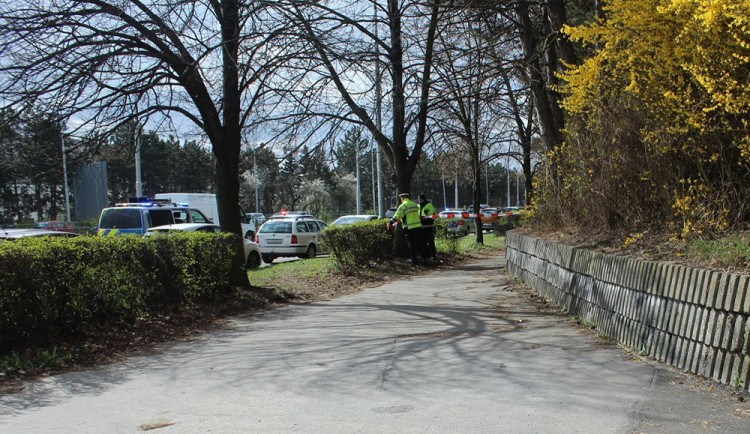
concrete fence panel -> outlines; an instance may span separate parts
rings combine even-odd
[[[506,235],[508,272],[530,285],[549,300],[567,311],[595,325],[599,331],[635,351],[689,372],[750,391],[750,276],[606,254],[541,239],[511,231]]]

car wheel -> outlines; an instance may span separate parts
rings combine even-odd
[[[247,263],[246,265],[247,269],[258,268],[261,264],[261,259],[259,254],[255,251],[251,251],[248,256]]]
[[[269,264],[273,262],[274,258],[273,256],[269,255],[263,255],[262,258],[264,263],[269,263]]]
[[[307,249],[305,256],[306,258],[310,259],[315,257],[317,252],[316,249],[315,245],[313,245],[311,244]]]

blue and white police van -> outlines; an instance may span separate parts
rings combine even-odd
[[[98,232],[100,236],[131,234],[143,235],[151,227],[180,223],[213,223],[199,210],[186,205],[182,206],[170,202],[156,200],[148,198],[130,198],[128,202],[118,203],[114,206],[103,209],[99,219]]]

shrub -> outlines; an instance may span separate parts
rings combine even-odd
[[[337,265],[342,271],[350,273],[355,272],[361,266],[366,264],[370,261],[392,257],[393,234],[385,229],[385,224],[383,219],[369,222],[362,222],[350,225],[328,227],[323,233],[323,241],[328,247],[331,254]]]
[[[459,238],[448,232],[448,220],[440,218],[435,220],[434,227],[434,235],[438,251],[453,255],[457,254],[459,250]]]
[[[142,238],[134,236],[25,239],[0,244],[0,352],[53,342],[60,337],[76,334],[94,321],[130,322],[139,315],[178,308],[183,305],[216,298],[229,288],[233,244],[231,236],[200,233],[181,233],[162,236]]]
[[[522,218],[521,220],[521,215],[509,215],[501,216],[498,220],[494,230],[496,232],[499,234],[504,234],[508,231],[521,226]]]

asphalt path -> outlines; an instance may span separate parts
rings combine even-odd
[[[496,256],[454,268],[437,270],[328,301],[289,306],[233,319],[226,325],[186,342],[165,345],[100,368],[58,375],[29,383],[21,392],[0,396],[0,433],[131,433],[153,431],[160,433],[337,432],[532,433],[750,433],[750,406],[728,387],[719,386],[628,353],[576,324],[575,320],[545,306],[505,274],[503,257]]]

